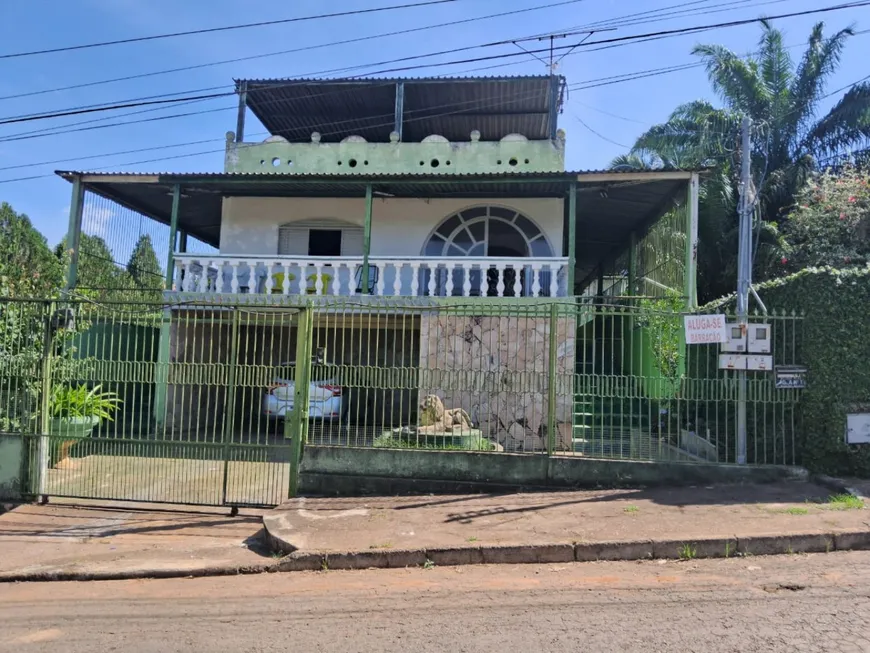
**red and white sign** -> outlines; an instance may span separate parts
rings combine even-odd
[[[686,344],[701,344],[722,343],[728,341],[725,315],[687,315],[684,322],[685,326]]]

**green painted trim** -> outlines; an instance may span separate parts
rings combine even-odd
[[[177,236],[177,227],[181,193],[180,184],[174,184],[172,192],[172,204],[170,222],[169,245],[168,249],[165,288],[170,290],[173,288],[174,274],[174,258]]]
[[[569,186],[568,199],[568,272],[566,288],[566,292],[569,296],[575,294],[574,284],[575,280],[576,254],[577,200],[577,184],[574,182]]]
[[[83,208],[84,189],[80,177],[76,176],[73,181],[66,246],[70,254],[70,258],[66,276],[65,291],[72,291],[76,286]]]
[[[531,177],[506,175],[496,178],[476,178],[472,175],[456,176],[441,175],[435,176],[412,175],[406,176],[383,175],[379,176],[349,175],[329,175],[315,176],[266,173],[260,175],[247,173],[242,179],[232,177],[192,176],[161,176],[156,180],[138,181],[119,179],[113,182],[158,184],[189,183],[212,185],[244,185],[263,182],[283,185],[294,184],[358,184],[362,186],[373,184],[410,183],[429,185],[452,185],[509,184],[576,183],[576,176]],[[106,183],[96,179],[88,182],[93,184]]]
[[[362,294],[369,294],[369,261],[371,242],[372,202],[372,184],[366,184],[365,205],[363,255],[363,261],[361,273],[360,287]]]

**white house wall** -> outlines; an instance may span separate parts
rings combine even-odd
[[[371,256],[419,256],[431,233],[440,222],[455,212],[472,206],[489,205],[505,206],[521,213],[536,223],[548,239],[554,256],[562,256],[563,204],[562,199],[502,199],[496,200],[375,198],[373,204]],[[319,218],[340,219],[352,224],[363,225],[366,206],[362,198],[269,198],[230,197],[223,200],[220,243],[221,254],[238,255],[273,255],[277,253],[279,225],[300,220],[310,221]]]

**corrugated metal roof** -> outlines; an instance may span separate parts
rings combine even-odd
[[[510,133],[520,133],[533,140],[550,138],[560,98],[559,90],[564,81],[561,77],[539,76],[514,77],[319,79],[237,80],[237,88],[247,89],[247,104],[263,125],[274,135],[280,135],[292,142],[309,142],[312,131],[320,132],[323,142],[337,142],[349,135],[359,135],[373,142],[387,142],[395,126],[396,90],[399,83],[404,85],[403,140],[415,142],[435,133],[455,142],[468,141],[472,130],[480,130],[482,140],[497,140]]]
[[[532,197],[564,198],[572,181],[579,183],[578,205],[577,272],[584,277],[612,247],[649,222],[668,198],[677,197],[685,186],[687,173],[683,171],[662,171],[651,173],[604,171],[585,172],[442,175],[427,173],[400,175],[389,174],[347,175],[286,175],[271,173],[157,173],[57,172],[69,180],[81,174],[86,189],[167,224],[171,214],[171,189],[174,184],[181,184],[184,195],[180,204],[179,228],[211,245],[219,244],[222,201],[225,196],[320,197],[364,197],[366,183],[372,183],[377,197],[457,197],[486,200]],[[599,192],[602,186],[609,188],[607,193]]]

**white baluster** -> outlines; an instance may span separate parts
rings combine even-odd
[[[182,290],[183,281],[184,275],[183,276],[184,265],[182,262],[175,258],[175,271],[173,287],[168,290]]]
[[[531,288],[531,294],[534,298],[540,296],[541,287],[540,280],[542,267],[542,263],[533,263],[531,266],[532,279]]]
[[[242,262],[238,260],[230,262],[231,275],[230,292],[236,295],[239,291],[239,269]],[[219,265],[216,283],[222,286],[223,282],[223,265]],[[249,284],[250,285],[255,283],[255,269],[253,266],[249,266],[250,273]],[[251,291],[255,291],[254,287]]]
[[[454,286],[453,273],[454,269],[455,271],[456,264],[452,262],[445,266],[446,270],[446,274],[445,295],[443,296],[449,297],[453,295]]]
[[[200,260],[201,268],[201,272],[198,284],[197,291],[203,293],[207,292],[208,278],[208,271],[211,261],[205,260]]]
[[[319,265],[315,265],[315,279],[314,288],[315,290],[314,295],[320,296],[324,294],[323,290],[324,286],[323,279],[323,266]]]
[[[291,275],[290,270],[290,264],[285,261],[282,265],[283,278],[282,283],[282,294],[286,296],[290,294],[290,279]]]
[[[388,265],[384,265],[378,276],[378,279],[375,286],[375,293],[377,296],[381,296],[385,295],[385,284],[386,274],[389,267]],[[372,265],[370,262],[368,272],[369,282],[373,277],[373,272]]]
[[[411,283],[410,292],[411,296],[417,296],[419,289],[419,281],[420,263],[416,261],[412,261],[410,264],[411,272]]]
[[[429,273],[428,286],[428,296],[435,296],[436,292],[436,275],[439,274],[439,268],[437,263],[433,264],[427,263],[426,266]]]
[[[264,286],[264,291],[266,295],[271,295],[274,287],[274,271],[276,263],[274,262],[264,262],[266,276]]]
[[[512,266],[515,272],[514,277],[513,289],[514,293],[514,297],[520,297],[522,292],[521,280],[521,276],[523,267],[515,263]]]
[[[555,297],[559,294],[558,290],[559,282],[559,278],[562,272],[563,267],[555,268],[557,267],[549,263],[548,267],[550,271],[550,296]]]
[[[463,297],[471,297],[471,270],[475,267],[473,263],[470,262],[459,265],[463,271]]]
[[[400,296],[401,292],[401,277],[404,266],[404,262],[399,262],[394,265],[395,272],[393,282],[393,296]]]
[[[505,284],[504,279],[505,263],[497,263],[495,266],[497,273],[497,286],[496,284],[497,297],[504,297]]]

